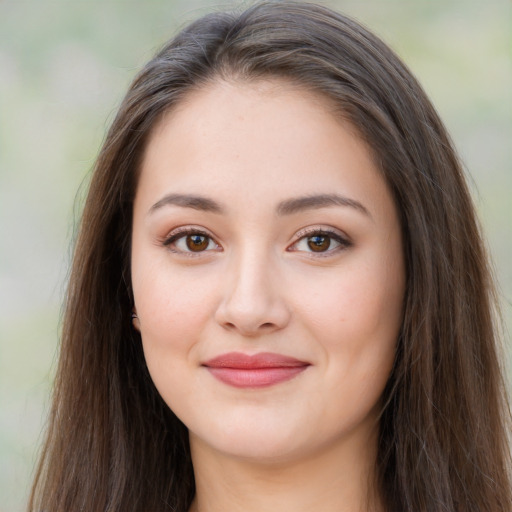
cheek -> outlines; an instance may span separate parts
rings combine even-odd
[[[177,413],[188,409],[186,401],[193,392],[195,384],[190,378],[198,363],[198,347],[203,338],[212,310],[214,288],[200,279],[194,279],[167,268],[163,265],[156,268],[146,270],[134,284],[134,295],[140,322],[141,335],[144,354],[148,370],[155,385],[165,402]],[[193,285],[201,282],[201,286]]]
[[[145,351],[150,358],[152,351],[173,351],[187,350],[200,338],[202,330],[208,320],[212,316],[215,302],[215,283],[210,279],[205,279],[191,269],[187,271],[177,270],[164,258],[154,258],[151,265],[140,265],[140,261],[137,268],[133,267],[133,286],[135,302],[141,325],[141,333]]]
[[[376,258],[358,259],[341,267],[339,271],[319,274],[313,279],[309,279],[310,294],[299,294],[305,283],[298,286],[295,293],[297,297],[303,297],[300,307],[302,319],[311,336],[323,347],[324,358],[327,362],[332,383],[342,378],[346,382],[351,382],[362,390],[370,382],[376,381],[377,387],[386,381],[393,362],[397,340],[402,320],[402,306],[404,291],[404,277],[399,253],[393,264],[389,258]]]
[[[300,293],[301,286],[299,286],[296,295],[303,298],[301,306],[303,317],[307,317],[311,326],[316,330],[322,330],[326,335],[326,339],[336,340],[336,345],[357,340],[357,344],[369,342],[376,336],[385,338],[396,335],[401,322],[403,291],[402,279],[398,276],[388,278],[385,271],[381,272],[374,269],[353,267],[315,280],[314,288],[306,295]]]
[[[310,319],[316,318],[310,324],[310,330],[323,348],[326,365],[326,384],[330,390],[328,394],[338,401],[340,407],[328,407],[324,412],[326,420],[330,419],[335,423],[349,418],[356,424],[380,403],[380,398],[390,374],[395,356],[397,340],[402,320],[403,282],[401,270],[390,273],[381,264],[352,267],[324,286],[328,293],[320,295],[309,305]]]

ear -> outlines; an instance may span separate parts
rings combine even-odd
[[[139,332],[140,332],[140,320],[137,314],[135,307],[134,307],[131,315],[133,328]]]

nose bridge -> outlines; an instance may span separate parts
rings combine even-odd
[[[246,335],[256,334],[263,331],[279,329],[287,325],[288,313],[284,298],[280,293],[278,265],[271,252],[256,244],[248,244],[236,254],[232,254],[228,266],[222,300],[217,316],[218,321],[225,327],[238,330]]]
[[[261,307],[270,300],[272,293],[270,286],[270,276],[273,272],[272,266],[273,264],[272,259],[260,248],[248,247],[235,258],[233,272],[231,299],[235,304],[252,304],[253,309],[257,305]]]

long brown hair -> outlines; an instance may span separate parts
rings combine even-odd
[[[130,243],[133,201],[141,156],[154,124],[189,92],[220,78],[243,81],[278,77],[330,98],[334,114],[349,121],[367,144],[394,195],[403,231],[407,279],[403,326],[400,333],[394,367],[384,394],[376,472],[384,502],[390,512],[508,512],[512,509],[509,436],[510,418],[494,323],[494,295],[486,257],[474,211],[457,155],[439,117],[416,80],[392,51],[375,36],[355,22],[322,6],[281,1],[257,4],[242,12],[209,14],[188,26],[164,47],[135,78],[108,133],[95,168],[80,227],[66,301],[60,354],[48,430],[30,501],[29,511],[187,512],[195,490],[186,429],[159,396],[146,369],[139,334],[131,328]]]

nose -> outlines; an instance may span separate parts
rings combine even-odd
[[[286,327],[290,319],[290,313],[281,287],[282,283],[274,264],[266,259],[254,254],[239,258],[239,262],[234,262],[226,272],[226,279],[222,290],[220,302],[215,314],[216,321],[225,329],[235,331],[244,336],[258,336],[264,334],[268,334]]]

